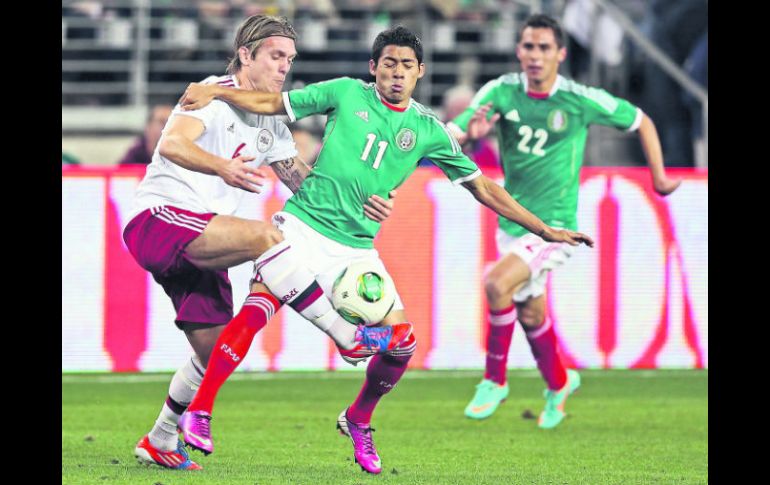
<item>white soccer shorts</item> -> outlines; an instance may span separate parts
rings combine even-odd
[[[520,257],[528,266],[531,272],[529,280],[515,293],[513,298],[515,302],[522,302],[531,297],[537,297],[544,294],[548,271],[565,263],[573,253],[575,248],[567,243],[553,243],[547,242],[533,233],[528,233],[520,237],[514,237],[499,229],[496,233],[496,240],[498,251],[501,257],[508,254],[514,254]]]
[[[354,248],[337,242],[317,232],[294,215],[283,211],[274,214],[271,220],[274,226],[280,230],[300,258],[300,262],[314,274],[319,285],[330,300],[333,283],[343,270],[352,262],[358,260],[371,260],[374,267],[383,273],[390,277],[376,249]],[[394,310],[403,310],[404,306],[400,296],[396,290]]]

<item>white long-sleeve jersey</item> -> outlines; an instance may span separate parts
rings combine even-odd
[[[174,116],[191,116],[202,121],[205,127],[204,132],[194,143],[204,150],[218,156],[230,159],[240,155],[254,156],[256,159],[245,163],[255,168],[266,163],[271,163],[296,156],[297,152],[291,133],[284,123],[275,116],[258,115],[245,112],[222,101],[214,100],[203,108],[193,111],[182,111],[178,104],[174,109],[166,128]],[[195,212],[231,215],[236,211],[245,190],[227,185],[221,177],[189,170],[163,157],[156,146],[144,178],[138,186],[130,215],[126,223],[143,210],[160,205],[170,205]],[[234,75],[207,77],[202,83],[217,83],[225,86],[239,87]]]

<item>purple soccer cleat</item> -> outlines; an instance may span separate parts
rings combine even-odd
[[[372,439],[372,433],[374,429],[367,425],[359,425],[348,420],[346,414],[347,410],[343,410],[339,416],[337,422],[337,428],[341,434],[350,438],[353,443],[354,449],[354,461],[361,466],[362,470],[372,474],[380,474],[382,469],[380,457],[378,455]]]
[[[203,411],[186,411],[181,416],[178,423],[178,428],[182,433],[182,437],[185,443],[192,448],[200,451],[207,455],[213,452],[213,441],[211,437],[210,427],[210,423],[212,416]]]

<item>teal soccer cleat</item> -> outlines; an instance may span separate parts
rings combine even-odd
[[[508,384],[500,385],[493,381],[484,378],[476,387],[476,393],[471,401],[465,409],[465,415],[470,418],[477,419],[483,419],[492,415],[498,407],[507,397],[509,393],[509,388]]]
[[[567,397],[575,392],[581,384],[580,376],[577,371],[568,368],[567,373],[567,382],[561,390],[557,391],[546,389],[543,396],[546,400],[546,405],[538,420],[538,426],[543,429],[551,429],[557,426],[566,416],[564,407]]]

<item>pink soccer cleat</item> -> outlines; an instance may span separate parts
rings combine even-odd
[[[374,355],[380,353],[386,353],[390,355],[404,355],[413,353],[416,346],[416,340],[412,333],[412,323],[400,323],[391,326],[371,327],[359,325],[355,336],[357,344],[355,348],[348,350],[337,347],[344,360],[354,366]]]
[[[178,423],[178,428],[182,433],[182,437],[185,443],[192,448],[200,451],[207,455],[213,452],[213,441],[211,437],[210,427],[211,415],[203,411],[188,411],[182,414]]]
[[[372,433],[374,429],[367,425],[359,425],[348,420],[346,414],[347,410],[343,410],[338,418],[337,427],[341,435],[348,436],[353,443],[354,449],[354,461],[361,466],[362,470],[372,474],[380,474],[382,469],[380,457],[378,455],[372,439]]]
[[[138,462],[147,465],[157,465],[165,468],[185,470],[202,470],[201,466],[190,460],[182,442],[178,442],[177,449],[172,451],[165,451],[157,449],[150,443],[148,435],[145,435],[136,445],[134,452]]]

